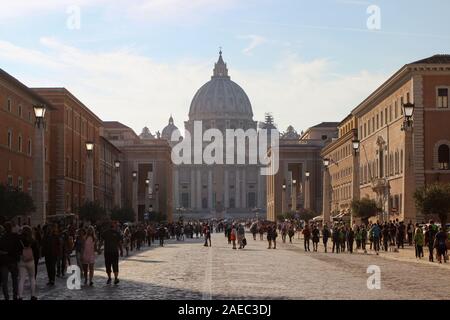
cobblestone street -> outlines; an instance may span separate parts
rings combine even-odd
[[[202,240],[170,241],[164,248],[153,246],[120,260],[120,282],[117,286],[107,285],[102,257],[97,258],[93,287],[84,287],[80,290],[68,290],[66,284],[66,279],[58,279],[54,288],[48,288],[45,284],[47,279],[44,265],[39,265],[38,288],[39,299],[196,299],[391,299],[450,299],[450,267],[431,264],[387,258],[381,256],[358,254],[305,253],[301,245],[301,241],[296,238],[294,244],[283,244],[279,241],[277,250],[267,250],[267,241],[254,241],[251,235],[247,235],[248,245],[245,250],[232,250],[222,234],[213,234],[211,248],[204,247]],[[366,273],[368,265],[378,265],[381,270],[381,290],[371,290],[367,289],[367,280],[370,275]]]

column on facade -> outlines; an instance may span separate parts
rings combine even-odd
[[[138,183],[139,179],[138,166],[136,162],[134,163],[133,164],[133,172],[134,170],[137,174],[136,178],[133,178],[132,176],[132,207],[134,211],[135,215],[135,221],[138,222]]]
[[[263,197],[262,193],[263,187],[263,180],[259,168],[257,168],[257,173],[256,171],[257,177],[257,200],[256,204],[257,208],[261,208],[263,207],[262,202]]]
[[[174,201],[173,202],[174,207],[176,208],[180,207],[179,194],[179,172],[177,168],[174,168],[174,179],[173,177],[174,182],[173,191],[174,191],[173,198]]]
[[[323,213],[322,217],[324,223],[330,222],[331,217],[330,214],[330,187],[331,189],[330,180],[330,176],[328,168],[325,168],[323,171]],[[354,168],[354,170],[356,169],[358,168]]]
[[[208,172],[208,183],[207,187],[208,193],[208,209],[210,209],[210,211],[213,207],[213,184],[212,173],[212,169],[209,169]]]
[[[242,208],[246,208],[247,206],[247,186],[246,175],[246,171],[244,167],[242,170],[242,189],[241,206]]]
[[[190,168],[190,176],[191,174],[190,181],[190,208],[196,208],[196,191],[195,174],[195,170],[194,168]]]
[[[202,209],[202,183],[201,170],[198,168],[196,171],[197,189],[196,193],[197,201],[197,208]]]
[[[35,135],[33,145],[33,173],[32,190],[32,194],[35,210],[32,215],[32,225],[44,225],[46,218],[46,210],[45,183],[45,128],[42,126],[35,126]]]
[[[240,184],[241,183],[240,178],[240,173],[239,175],[240,169],[238,168],[236,168],[236,172],[235,187],[235,208],[239,208],[241,207],[240,204]]]
[[[230,191],[229,183],[228,170],[226,169],[224,169],[224,208],[227,209],[229,208],[229,189]]]

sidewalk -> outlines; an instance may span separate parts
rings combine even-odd
[[[434,257],[434,262],[429,262],[428,258],[429,254],[428,248],[424,248],[424,257],[421,259],[416,259],[415,254],[415,247],[413,246],[405,245],[405,249],[399,249],[398,252],[388,251],[379,251],[378,257],[393,260],[412,263],[416,263],[450,269],[450,260],[446,263],[438,264],[436,257]],[[369,249],[371,244],[366,244],[367,252],[366,254],[361,250],[355,251],[356,244],[355,242],[354,247],[353,255],[371,255],[376,256],[375,251]],[[303,237],[302,235],[299,241],[296,234],[292,244],[293,245],[300,248],[302,250],[304,250]],[[320,239],[318,250],[318,253],[324,253],[324,249],[322,239]],[[332,254],[332,242],[328,240],[328,254]],[[282,243],[281,237],[278,236],[277,243]],[[313,246],[311,240],[310,245],[311,253]],[[288,237],[285,244],[289,244],[289,239]],[[350,254],[347,250],[342,254]]]

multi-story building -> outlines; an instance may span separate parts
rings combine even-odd
[[[173,218],[173,178],[172,176],[173,168],[171,160],[171,148],[167,140],[154,137],[147,128],[144,128],[143,133],[139,136],[130,128],[117,121],[108,121],[103,123],[104,128],[103,132],[106,139],[110,141],[120,152],[120,165],[121,196],[123,205],[129,205],[135,210],[137,221],[143,221],[147,212],[151,213],[160,212],[166,215],[170,222]]]
[[[329,222],[333,218],[344,219],[351,220],[351,203],[353,199],[359,199],[359,182],[358,175],[359,171],[358,158],[358,154],[354,149],[354,142],[357,143],[357,121],[355,117],[350,114],[338,126],[338,138],[334,140],[323,149],[321,155],[324,160],[327,164],[324,171],[323,180],[323,222]]]
[[[0,183],[17,187],[21,190],[27,192],[32,196],[36,196],[36,192],[41,192],[43,195],[43,203],[35,204],[37,207],[36,214],[41,215],[40,220],[45,219],[45,209],[47,205],[48,198],[50,158],[49,155],[52,150],[50,140],[50,113],[51,106],[48,102],[11,75],[0,69]],[[35,171],[34,160],[37,156],[39,149],[35,139],[36,135],[36,131],[35,124],[36,120],[33,107],[36,105],[47,105],[47,111],[45,119],[47,125],[44,127],[44,144],[42,149],[44,153],[42,156],[44,162],[44,166],[42,190],[37,190],[39,184],[32,184],[36,174],[43,173]],[[25,222],[31,222],[31,216],[27,217],[19,217]]]
[[[34,92],[45,99],[51,102],[55,110],[51,111],[50,131],[52,148],[50,154],[50,160],[52,164],[50,168],[49,214],[73,213],[87,200],[99,200],[103,198],[100,182],[100,157],[102,141],[99,136],[102,122],[93,112],[65,88],[34,88]],[[94,146],[92,158],[88,158],[88,153],[86,147],[86,142],[92,142]],[[87,189],[93,188],[93,196],[87,196]]]
[[[378,218],[391,219],[396,218],[415,221],[422,220],[421,214],[416,212],[413,194],[417,188],[435,182],[450,182],[450,111],[448,99],[450,87],[450,55],[437,55],[405,65],[351,112],[357,120],[360,145],[359,173],[360,179],[360,196],[376,199],[383,210],[383,217]],[[414,109],[411,127],[406,122],[402,106],[407,103],[413,103]]]
[[[290,125],[286,132],[281,135],[278,152],[279,152],[279,162],[278,171],[267,176],[267,219],[271,221],[276,221],[278,215],[289,212],[293,213],[297,213],[303,210],[308,210],[320,214],[322,211],[322,186],[323,164],[321,156],[321,151],[323,147],[333,139],[337,137],[337,127],[338,123],[330,122],[325,122],[309,129],[300,136]],[[273,163],[271,168],[277,168]],[[274,150],[270,149],[269,154]]]

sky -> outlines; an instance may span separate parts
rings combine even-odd
[[[145,125],[154,133],[166,125],[171,113],[179,129],[187,119],[191,101],[197,90],[210,79],[220,46],[232,79],[246,91],[253,105],[254,120],[263,121],[265,112],[271,112],[281,132],[291,125],[299,132],[323,121],[340,121],[391,75],[406,64],[439,53],[450,53],[450,0],[391,0],[369,1],[339,0],[38,0],[0,0],[0,67],[30,87],[65,87],[77,97],[103,120],[117,120],[131,127],[139,134]]]

